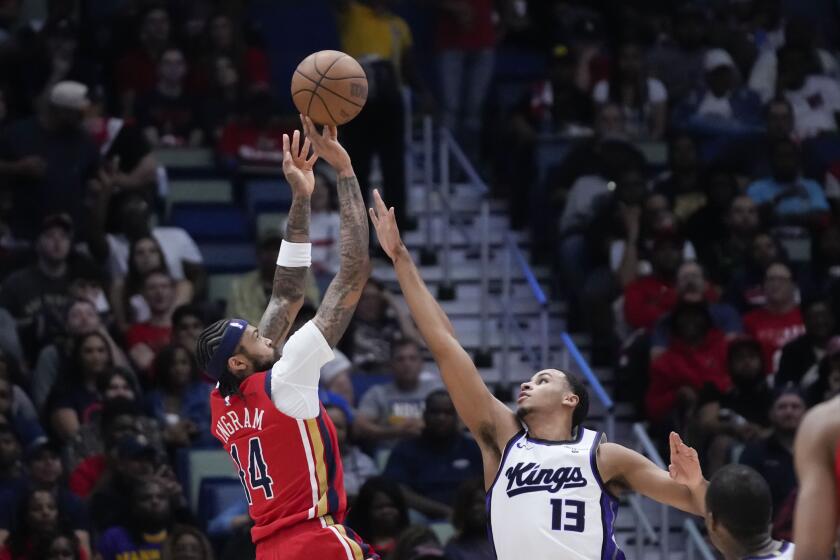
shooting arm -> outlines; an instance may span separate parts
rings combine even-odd
[[[309,267],[296,267],[276,266],[271,297],[259,324],[259,331],[265,336],[271,339],[275,344],[284,339],[294,319],[303,303],[304,295],[304,282]],[[285,240],[291,243],[309,243],[310,203],[310,197],[295,193],[288,217]]]
[[[402,245],[394,259],[394,265],[399,283],[412,315],[422,335],[438,364],[444,382],[462,419],[484,448],[499,449],[521,428],[514,414],[490,393],[470,357],[457,340],[449,320],[422,280],[408,250]]]
[[[358,181],[351,168],[339,172],[337,186],[340,210],[340,265],[338,273],[329,285],[314,321],[331,347],[335,346],[344,334],[354,313],[363,289],[367,282],[370,272],[369,245],[369,230],[367,216]]]

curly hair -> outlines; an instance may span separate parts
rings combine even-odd
[[[206,372],[213,355],[220,344],[229,320],[221,319],[206,327],[199,336],[196,345],[196,359],[200,370]],[[229,396],[234,394],[238,394],[240,380],[234,375],[228,371],[224,371],[218,380],[220,393],[224,396]]]

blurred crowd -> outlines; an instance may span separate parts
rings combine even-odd
[[[556,295],[569,301],[569,327],[591,335],[594,366],[616,369],[616,398],[632,403],[656,435],[678,428],[700,452],[707,475],[732,460],[752,465],[772,483],[776,536],[789,538],[796,487],[790,447],[805,409],[840,393],[840,343],[835,319],[840,313],[840,87],[832,2],[797,10],[780,0],[723,0],[700,2],[602,2],[526,0],[324,0],[334,18],[340,47],[362,62],[372,87],[367,107],[342,133],[359,176],[367,179],[374,165],[407,230],[402,86],[412,87],[415,111],[433,115],[452,129],[497,194],[509,200],[512,225],[531,232],[534,256],[554,266]],[[295,127],[296,115],[282,109],[288,76],[272,76],[271,22],[257,21],[249,10],[261,2],[126,0],[11,0],[0,7],[0,559],[247,558],[251,549],[246,497],[208,518],[195,511],[178,466],[192,449],[221,449],[209,431],[209,384],[195,364],[195,340],[205,325],[224,315],[258,321],[269,299],[282,224],[257,233],[254,269],[237,277],[223,303],[208,298],[208,271],[196,240],[184,229],[167,224],[166,171],[161,154],[185,148],[210,148],[215,155],[213,175],[236,180],[244,175],[278,177],[282,134]],[[423,344],[403,304],[380,281],[370,280],[334,360],[321,370],[322,400],[338,431],[353,528],[389,560],[490,560],[479,448],[464,433],[437,375],[425,367]],[[330,174],[318,174],[312,201],[313,264],[298,325],[312,317],[338,264],[338,218]]]
[[[616,370],[615,397],[633,404],[637,417],[648,421],[655,437],[676,428],[700,451],[707,477],[724,464],[737,461],[756,467],[773,489],[775,536],[789,539],[796,486],[791,450],[798,424],[808,407],[840,394],[840,340],[836,322],[840,309],[840,214],[835,191],[840,160],[840,105],[835,27],[821,24],[816,17],[836,18],[836,7],[811,5],[812,12],[797,11],[787,2],[735,1],[675,4],[666,14],[659,6],[625,3],[612,14],[559,2],[550,10],[557,42],[550,50],[548,68],[499,124],[509,157],[494,166],[497,191],[510,197],[513,226],[530,230],[537,256],[554,267],[557,293],[570,303],[569,328],[591,336],[593,366]]]

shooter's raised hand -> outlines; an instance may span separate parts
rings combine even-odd
[[[329,163],[336,171],[340,177],[345,177],[354,176],[350,157],[342,145],[338,142],[337,135],[337,127],[325,125],[320,133],[317,129],[316,126],[308,116],[300,115],[301,120],[306,137],[311,143],[317,155]]]
[[[288,134],[283,134],[283,172],[292,189],[294,194],[309,197],[314,189],[314,178],[313,167],[318,158],[317,152],[313,152],[310,157],[310,138],[305,139],[301,148],[300,143],[300,132],[296,129],[292,135],[291,144]]]

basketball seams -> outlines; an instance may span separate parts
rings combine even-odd
[[[317,65],[317,53],[313,58],[313,66],[315,70],[320,76],[315,85],[315,89],[313,92],[308,104],[306,114],[309,115],[311,111],[311,107],[318,88],[321,87],[321,83],[329,71],[336,63],[347,55],[343,55],[335,58],[332,62],[326,69],[324,73],[321,73]],[[318,96],[322,103],[326,109],[326,104],[322,98]],[[335,118],[332,122],[336,123]],[[330,116],[332,118],[331,113]]]
[[[334,126],[337,126],[338,121],[335,118],[330,110],[329,106],[323,98],[317,92],[313,91],[312,95],[313,99],[316,95],[324,107],[325,110],[334,123]]]
[[[365,104],[365,87],[367,83],[367,76],[356,60],[345,53],[338,51],[320,51],[305,58],[293,72],[292,87],[292,98],[302,113],[312,116],[317,115],[318,120],[332,121],[332,126],[339,126],[339,119],[335,118],[333,110],[337,111],[344,122],[349,121],[361,111]],[[322,56],[327,57],[328,63],[322,72],[317,59]],[[317,107],[314,99],[316,95],[323,108]],[[340,92],[333,88],[330,80],[336,80],[335,86]],[[298,98],[298,95],[309,95],[308,99]],[[338,76],[334,78],[329,75],[334,71]],[[350,80],[349,85],[346,80]]]
[[[317,82],[312,78],[303,73],[295,69],[295,73],[302,76],[315,85],[316,89],[321,88],[348,103],[360,108],[364,108],[364,105],[356,102],[335,91],[320,83],[322,79],[335,80],[333,81],[348,79],[366,79],[366,77],[352,77],[332,78],[324,76]],[[301,89],[297,91],[312,91],[310,90]]]

